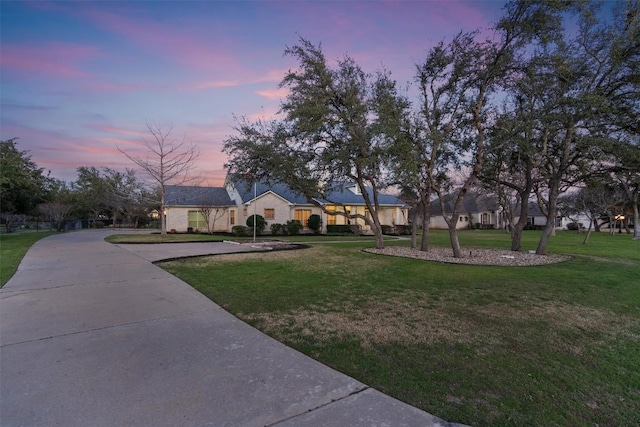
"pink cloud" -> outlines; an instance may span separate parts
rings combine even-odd
[[[111,92],[121,92],[130,93],[137,92],[143,90],[153,88],[148,85],[129,85],[107,82],[91,81],[93,82],[88,82],[85,86],[89,89],[100,91]],[[153,89],[158,90],[158,87]]]
[[[267,121],[277,118],[280,108],[278,105],[272,105],[261,109],[260,111],[256,111],[245,116],[251,121],[256,121],[258,120]]]
[[[256,76],[256,71],[253,70],[244,72],[239,70],[236,74],[244,74],[243,77],[231,80],[214,80],[199,82],[185,86],[181,89],[186,90],[196,90],[224,88],[241,86],[262,83],[274,83],[274,86],[282,80],[287,70],[279,68],[272,69],[265,73],[258,73]]]
[[[276,89],[268,89],[256,91],[255,93],[260,96],[269,100],[279,100],[284,98],[288,95],[289,91],[287,88],[278,88]]]
[[[20,45],[4,45],[1,52],[2,64],[2,69],[12,69],[21,72],[29,72],[41,75],[67,77],[87,77],[92,75],[81,68],[82,62],[100,55],[96,47],[57,42],[48,42],[43,44],[33,45],[26,44]]]
[[[87,126],[90,129],[100,131],[106,133],[113,133],[121,135],[133,136],[141,138],[149,134],[138,130],[131,130],[129,129],[99,124],[92,124]]]
[[[98,25],[112,32],[126,37],[128,41],[131,41],[157,56],[178,61],[184,65],[211,70],[236,68],[237,64],[234,57],[220,48],[214,49],[210,43],[204,43],[197,39],[186,34],[178,29],[155,22],[141,19],[134,19],[103,10],[85,10],[86,16]]]
[[[196,84],[183,87],[183,90],[199,90],[212,89],[233,87],[240,86],[244,84],[239,80],[213,80],[211,81],[201,82]]]

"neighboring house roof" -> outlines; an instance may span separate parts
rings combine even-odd
[[[464,198],[460,212],[461,214],[472,213],[479,213],[491,211],[496,211],[500,209],[496,196],[490,196],[473,192],[469,192]],[[533,202],[529,202],[528,212],[528,216],[547,216],[541,210],[537,203]],[[445,212],[449,213],[452,212],[456,194],[450,194],[445,197]],[[438,199],[431,202],[431,215],[442,215],[441,207]],[[519,203],[515,208],[514,212],[517,216],[520,211]]]
[[[496,198],[491,196],[470,192],[465,195],[459,213],[477,213],[498,210],[499,206]],[[445,212],[449,213],[453,211],[453,207],[455,200],[456,194],[450,194],[445,197]],[[431,215],[442,215],[442,210],[438,198],[431,203]]]
[[[217,187],[181,186],[165,186],[165,205],[170,206],[231,206],[235,205],[225,188]]]

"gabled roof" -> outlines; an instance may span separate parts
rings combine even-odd
[[[364,198],[361,194],[357,194],[349,188],[356,186],[352,183],[337,183],[331,185],[332,191],[324,197],[315,198],[315,200],[322,204],[365,205]],[[259,181],[256,185],[256,191],[257,197],[269,191],[274,193],[293,204],[300,205],[310,205],[305,196],[299,193],[294,191],[287,185],[278,183],[270,185],[263,181]],[[254,183],[241,178],[236,175],[228,175],[227,182],[232,182],[239,194],[243,203],[246,203],[254,199]],[[405,206],[406,204],[396,196],[384,194],[378,194],[379,205]],[[373,190],[367,187],[367,192],[373,201]]]
[[[170,206],[231,206],[235,205],[225,188],[215,187],[183,186],[165,186],[165,205]]]
[[[364,198],[362,194],[358,194],[351,189],[355,187],[355,185],[350,183],[343,183],[345,184],[336,185],[332,191],[324,197],[317,199],[321,204],[362,205],[365,204]],[[387,194],[378,194],[378,201],[380,205],[386,205],[405,206],[406,204],[396,196]],[[366,189],[372,203],[373,201],[373,189],[368,187]]]
[[[254,183],[241,178],[236,175],[232,176],[231,175],[227,177],[227,181],[231,181],[238,192],[240,196],[242,203],[247,203],[256,198],[270,191],[274,193],[292,204],[303,205],[308,205],[310,204],[304,195],[294,192],[291,188],[284,184],[274,184],[270,185],[265,182],[257,182],[254,193]]]

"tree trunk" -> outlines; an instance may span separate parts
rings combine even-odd
[[[640,190],[636,190],[634,193],[633,202],[634,227],[634,232],[633,236],[634,240],[640,240],[640,211],[638,207],[640,200]]]
[[[550,236],[555,235],[555,222],[557,207],[557,201],[559,194],[559,190],[557,185],[553,185],[549,192],[547,220],[544,230],[537,247],[536,252],[537,255],[544,255]]]
[[[527,223],[529,207],[525,198],[521,203],[520,216],[518,222],[513,225],[512,238],[511,247],[511,251],[521,251],[521,242],[524,229]]]
[[[585,237],[583,241],[583,245],[586,245],[589,239],[591,233],[592,225],[595,221],[596,220],[592,219],[589,224],[589,226],[586,232]]]
[[[166,217],[164,204],[162,204],[160,212],[161,222],[161,234],[162,236],[166,236],[167,234],[167,230]]]
[[[418,228],[416,218],[417,220],[418,206],[416,206],[413,210],[411,221],[412,225],[411,234],[411,249],[416,249],[417,243],[417,230]]]
[[[516,224],[513,228],[512,234],[511,251],[516,251],[514,252],[520,251],[521,247],[521,243],[523,232],[523,228]]]
[[[449,225],[449,232],[450,240],[453,252],[453,256],[456,258],[462,258],[462,252],[458,237],[456,225],[456,221],[452,221]]]
[[[422,223],[423,233],[421,243],[420,251],[428,252],[429,248],[430,228],[429,230],[430,215],[431,205],[428,200],[422,202]]]
[[[376,241],[376,249],[383,249],[384,247],[384,239],[383,235],[381,231],[381,227],[377,226],[374,226],[373,229]]]

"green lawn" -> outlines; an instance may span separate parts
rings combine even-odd
[[[22,233],[0,234],[0,288],[6,284],[16,271],[22,259],[30,247],[37,241],[45,237],[55,234],[51,232],[20,232]]]
[[[547,252],[575,254],[572,260],[559,264],[534,267],[498,267],[454,265],[374,255],[360,251],[372,242],[350,242],[322,245],[322,239],[307,237],[295,239],[313,243],[309,250],[218,256],[169,262],[161,265],[239,317],[293,347],[388,394],[448,420],[474,425],[638,425],[640,421],[640,243],[625,235],[593,234],[587,246],[581,244],[584,236],[565,231],[552,238]],[[464,246],[509,247],[508,235],[495,231],[464,231],[459,238]],[[527,232],[523,248],[535,249],[540,233]],[[447,244],[446,232],[433,232],[433,244]],[[389,240],[388,244],[408,244],[408,241]]]

